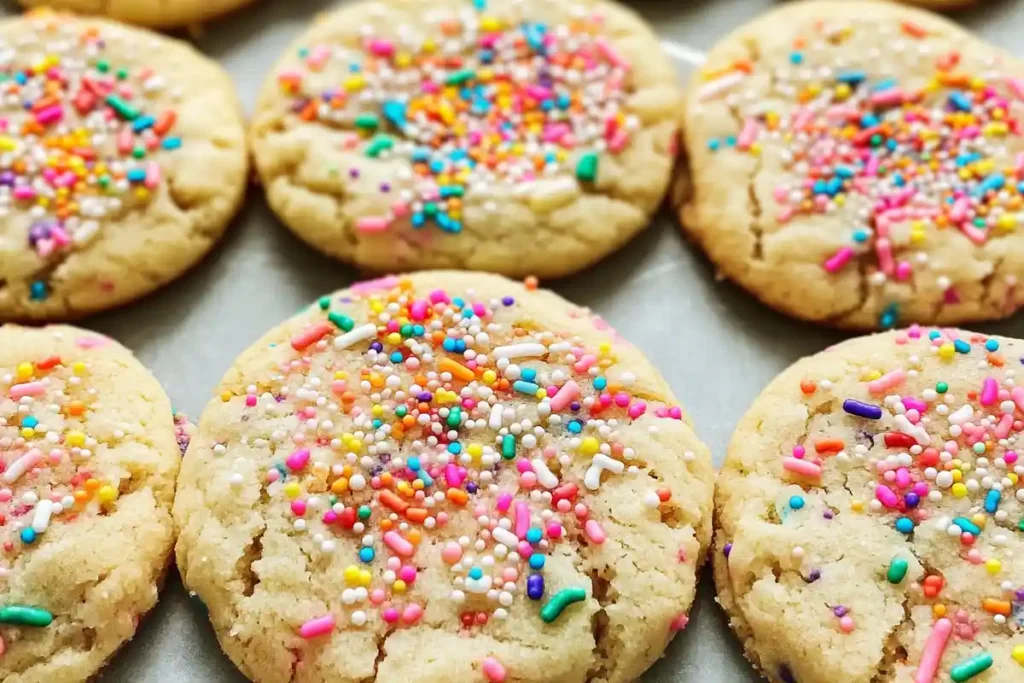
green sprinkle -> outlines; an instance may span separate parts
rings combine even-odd
[[[961,683],[968,680],[990,668],[993,664],[993,659],[991,655],[987,653],[981,653],[965,660],[953,666],[950,671],[950,675],[953,681],[957,683]]]
[[[318,304],[321,310],[327,310],[330,306],[330,296],[323,296],[318,299]]]
[[[449,414],[447,418],[447,424],[449,427],[458,428],[461,423],[461,409],[458,407],[454,407],[450,409]]]
[[[546,623],[552,623],[559,617],[566,607],[574,603],[582,601],[586,599],[586,591],[582,588],[567,588],[559,592],[550,599],[544,606],[540,612],[541,619]]]
[[[510,460],[515,457],[516,444],[514,435],[510,434],[506,434],[502,440],[501,452],[503,459]]]
[[[99,60],[96,65],[97,70],[103,73],[107,73],[110,68],[109,62],[105,60]]]
[[[53,620],[53,615],[49,612],[39,608],[17,605],[13,605],[0,608],[0,624],[6,624],[43,627],[50,625]]]
[[[908,571],[909,564],[905,559],[896,558],[891,561],[887,574],[887,579],[890,583],[895,585],[901,583],[904,579]]]
[[[372,140],[366,150],[367,156],[374,158],[380,155],[381,152],[392,149],[394,143],[392,137],[385,135],[378,135]]]
[[[459,85],[475,78],[475,71],[471,69],[463,69],[449,74],[445,80],[446,85]]]
[[[368,520],[372,513],[371,508],[367,505],[361,505],[357,512],[358,517],[362,520]]]
[[[146,151],[144,147],[140,146],[133,147],[132,154],[133,158],[137,159],[141,159],[145,157]]]
[[[589,152],[582,155],[579,160],[576,167],[576,177],[581,181],[588,182],[592,182],[596,180],[598,168],[598,154]]]
[[[106,103],[123,119],[132,121],[138,118],[141,114],[139,110],[115,94],[111,94],[106,97]]]
[[[124,80],[128,78],[129,74],[128,70],[124,68],[116,70],[116,77],[120,80]]]
[[[1018,530],[1022,532],[1024,532],[1024,518],[1022,518],[1018,524]]]
[[[941,394],[945,394],[948,390],[948,384],[945,382],[938,382],[936,385],[936,391]]]
[[[355,124],[358,128],[367,129],[376,129],[379,124],[379,119],[375,114],[369,113],[364,113],[356,117]]]
[[[335,325],[347,333],[353,329],[355,324],[353,319],[343,314],[333,312],[328,314],[328,320]]]

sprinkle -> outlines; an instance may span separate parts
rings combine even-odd
[[[582,155],[577,163],[576,172],[577,179],[584,182],[595,182],[598,170],[598,157],[596,153],[589,152]]]
[[[791,457],[786,457],[783,461],[783,466],[786,471],[806,477],[814,479],[820,479],[822,472],[821,466],[811,462]]]
[[[327,614],[307,621],[300,627],[299,632],[301,637],[308,640],[332,632],[335,627],[335,618],[332,614]]]
[[[937,675],[942,657],[954,628],[951,620],[943,618],[935,622],[924,647],[922,657],[915,676],[914,683],[932,683]]]
[[[571,604],[582,601],[586,599],[586,591],[582,588],[565,588],[551,598],[543,607],[540,612],[542,621],[549,624],[557,620],[564,610]]]
[[[483,672],[486,678],[489,683],[503,683],[506,679],[507,674],[505,669],[499,661],[492,657],[487,657],[482,661],[481,666]]]
[[[970,679],[989,669],[993,664],[993,659],[991,655],[987,653],[981,653],[964,660],[950,668],[950,675],[953,681],[957,683],[961,683]]]
[[[377,327],[373,324],[369,323],[353,329],[353,330],[335,338],[334,343],[335,350],[343,350],[362,342],[374,338],[377,334]]]
[[[397,554],[404,557],[408,557],[412,556],[415,550],[414,546],[395,531],[391,531],[384,534],[383,540],[386,545]]]
[[[40,608],[17,605],[11,605],[0,607],[0,624],[16,625],[38,627],[45,627],[50,625],[53,620],[53,616],[50,612]]]
[[[908,561],[898,558],[894,558],[890,563],[887,573],[887,579],[891,584],[898,585],[903,581],[907,574],[909,566]]]
[[[846,399],[843,404],[844,411],[850,414],[867,419],[876,420],[882,418],[882,409],[878,406],[869,404],[853,399]]]

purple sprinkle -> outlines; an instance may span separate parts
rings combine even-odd
[[[823,514],[823,517],[828,520],[830,520],[834,518],[834,514],[831,509],[826,509]]]
[[[730,556],[733,546],[734,545],[730,542],[724,546],[723,553],[726,558]]]
[[[531,574],[527,580],[527,593],[529,598],[533,600],[539,600],[543,597],[544,591],[544,582],[543,577],[539,574]]]
[[[353,168],[349,170],[349,172],[350,177],[357,178],[360,176],[360,172],[357,168]]]
[[[514,298],[510,296],[507,296],[502,299],[502,303],[506,306],[512,306],[515,302]]]
[[[370,347],[373,351],[379,352],[383,351],[383,346],[380,342],[376,341],[373,341]]]
[[[821,578],[821,571],[818,569],[814,569],[810,571],[810,572],[806,580],[809,583],[813,583],[817,581]]]
[[[840,605],[833,608],[833,612],[835,616],[841,618],[847,615],[848,609],[844,606]]]
[[[429,392],[421,392],[417,398],[421,402],[429,403],[434,395]]]
[[[917,493],[913,492],[908,492],[904,498],[906,504],[908,508],[913,508],[917,507],[920,502],[920,497]]]
[[[478,490],[478,485],[474,482],[470,482],[466,484],[466,489],[469,494],[475,494]]]
[[[859,401],[855,399],[846,399],[843,404],[844,412],[867,419],[876,420],[882,418],[882,411],[881,407]]]
[[[380,191],[384,193],[386,193],[390,192],[391,188],[390,184],[385,182],[380,184]]]
[[[570,408],[572,411],[576,411],[580,410],[580,403],[574,401],[570,404]]]

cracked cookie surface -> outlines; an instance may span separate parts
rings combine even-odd
[[[713,474],[710,457],[659,374],[642,355],[599,319],[553,295],[492,275],[438,271],[361,283],[323,299],[270,333],[240,356],[205,409],[184,461],[174,513],[180,529],[176,558],[186,585],[205,602],[223,650],[256,682],[475,683],[484,680],[563,683],[633,681],[661,655],[673,634],[684,626],[710,536]]]
[[[158,28],[166,28],[189,25],[212,19],[248,4],[254,0],[18,0],[25,8],[46,7],[90,15],[98,15],[125,22]]]
[[[721,601],[752,662],[772,681],[800,683],[975,680],[993,683],[1020,681],[1024,672],[1024,464],[1017,452],[1024,423],[1024,391],[1019,381],[1024,342],[954,330],[912,329],[850,340],[793,365],[770,384],[739,423],[717,484],[714,574]]]
[[[651,29],[633,12],[614,3],[593,1],[494,3],[446,0],[426,4],[409,0],[388,0],[350,4],[316,23],[282,59],[265,86],[252,121],[254,159],[273,211],[301,238],[323,252],[371,271],[387,272],[431,268],[455,268],[552,277],[576,272],[614,251],[647,225],[667,190],[674,156],[676,116],[681,99],[675,72]]]
[[[166,284],[197,262],[219,239],[242,200],[247,178],[247,154],[240,108],[226,72],[182,42],[111,22],[40,11],[0,22],[0,49],[7,56],[0,68],[3,99],[0,109],[0,320],[42,320],[75,318],[134,300]]]
[[[175,425],[169,400],[157,382],[125,348],[102,335],[62,325],[35,329],[8,325],[0,328],[0,659],[0,678],[7,683],[83,682],[91,678],[125,641],[133,637],[140,619],[156,604],[159,586],[168,567],[174,540],[171,506],[181,454],[175,432],[187,433],[187,424]]]
[[[1018,281],[1024,271],[1024,249],[1020,155],[1024,150],[1020,118],[1024,110],[1024,69],[1020,62],[946,20],[923,11],[881,2],[822,1],[786,4],[736,31],[713,49],[704,68],[687,91],[683,133],[688,165],[681,166],[674,193],[684,231],[701,245],[722,273],[774,308],[803,319],[854,329],[888,328],[906,322],[949,324],[1006,317],[1024,303],[1024,292]]]

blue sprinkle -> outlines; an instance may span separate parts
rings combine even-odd
[[[536,370],[528,368],[522,370],[521,374],[521,378],[529,382],[534,382],[536,378]]]
[[[578,434],[582,432],[582,425],[579,421],[573,420],[568,425],[569,431],[575,434]]]
[[[721,143],[718,139],[714,138],[709,140],[707,144],[710,151],[717,151],[720,147]]]
[[[862,71],[844,71],[836,76],[837,81],[851,85],[856,85],[862,82],[866,79],[866,74]]]
[[[862,243],[866,242],[870,238],[871,233],[868,229],[860,228],[855,230],[852,237],[854,241],[858,243]]]
[[[948,99],[950,104],[956,109],[960,111],[970,111],[971,107],[970,99],[965,96],[961,91],[952,91]]]
[[[854,171],[848,167],[842,166],[838,166],[835,170],[835,174],[840,177],[846,179],[854,177]]]
[[[362,547],[359,552],[359,559],[364,563],[368,563],[372,562],[375,557],[375,552],[373,548],[369,547]]]
[[[963,531],[971,534],[976,537],[980,535],[981,529],[967,518],[963,517],[958,517],[953,519],[953,524],[959,527]]]
[[[407,464],[408,468],[414,472],[418,472],[421,468],[421,463],[419,457],[413,456],[408,459]]]
[[[145,180],[146,174],[145,170],[136,168],[128,171],[126,175],[128,180],[131,182],[141,182]]]
[[[898,318],[898,306],[896,303],[892,303],[885,309],[880,317],[880,326],[884,329],[890,329],[896,325]]]
[[[896,86],[897,84],[897,80],[889,78],[881,81],[872,88],[872,92],[878,92],[886,90]]]
[[[460,454],[462,450],[461,443],[454,442],[449,444],[448,449],[449,452],[456,455]]]
[[[543,569],[545,565],[545,556],[539,553],[535,553],[530,556],[529,563],[530,567],[535,570]]]
[[[392,363],[402,363],[403,359],[402,353],[398,351],[394,351],[389,357]]]
[[[805,501],[802,497],[798,496],[792,496],[789,500],[789,506],[794,510],[798,510],[802,509],[805,505]]]
[[[969,354],[971,350],[970,344],[962,340],[958,339],[954,341],[954,348],[956,352],[963,354]]]
[[[48,289],[45,282],[36,280],[30,284],[30,298],[35,301],[44,300],[48,297]]]
[[[406,124],[406,112],[407,108],[405,103],[395,100],[385,102],[382,106],[382,113],[385,119],[392,123],[396,128],[403,129]]]
[[[425,223],[425,217],[423,213],[417,212],[412,215],[411,222],[413,228],[422,228]]]
[[[607,385],[607,380],[603,377],[597,377],[593,382],[594,388],[600,391],[605,389]]]
[[[469,570],[468,574],[470,578],[474,580],[478,580],[482,578],[483,572],[481,568],[477,567],[474,567]]]
[[[155,118],[150,115],[146,115],[135,120],[132,125],[133,131],[137,133],[141,132],[151,127],[155,124]]]
[[[992,488],[987,494],[985,500],[985,510],[990,514],[994,514],[997,510],[999,506],[1001,498],[1001,492]]]
[[[182,145],[182,140],[178,137],[168,137],[163,140],[162,145],[165,150],[175,150],[179,149]]]
[[[31,428],[35,428],[38,424],[38,419],[33,416],[27,416],[22,420],[21,425],[24,427]]]
[[[861,119],[861,128],[871,128],[877,126],[880,120],[873,114],[865,114]]]
[[[907,517],[901,517],[896,521],[895,528],[901,533],[908,535],[913,532],[915,526],[913,521]]]
[[[36,540],[37,534],[31,527],[27,527],[22,530],[20,536],[23,543],[28,544],[32,544]]]
[[[789,59],[791,64],[798,65],[803,62],[803,55],[799,52],[793,52],[789,54]]]
[[[533,574],[527,578],[527,595],[532,600],[540,600],[544,594],[544,578],[539,574]]]
[[[535,395],[539,388],[535,383],[522,380],[518,380],[514,382],[513,387],[515,391],[529,395]]]
[[[538,528],[533,527],[528,530],[526,536],[526,540],[531,544],[535,544],[539,543],[542,539],[542,531]]]
[[[994,352],[998,350],[1000,345],[998,341],[994,339],[988,339],[985,344],[985,348],[990,352]]]

